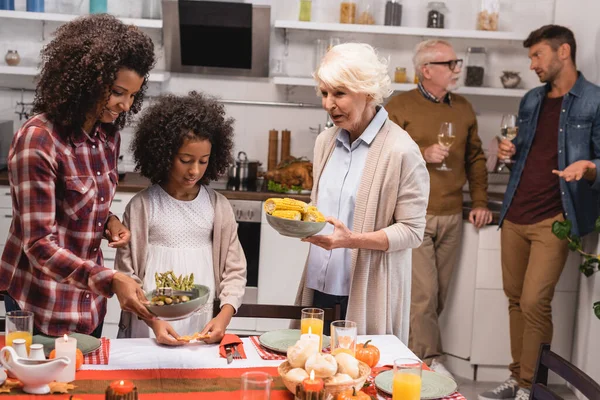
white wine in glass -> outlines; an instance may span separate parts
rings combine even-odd
[[[453,143],[455,138],[453,130],[453,126],[451,122],[443,122],[440,129],[438,136],[438,144],[443,148],[449,150]],[[452,169],[447,167],[445,163],[445,157],[441,166],[436,169],[442,171],[452,171]]]
[[[518,128],[516,124],[517,117],[513,114],[506,114],[502,116],[500,138],[505,139],[512,141],[517,137],[518,132]],[[503,160],[504,164],[509,164],[513,162],[509,157]]]

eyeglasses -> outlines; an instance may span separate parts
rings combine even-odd
[[[431,64],[435,65],[447,65],[448,67],[451,71],[455,71],[457,68],[461,68],[463,63],[463,59],[457,59],[453,60],[445,61],[440,61],[428,62],[423,65],[427,65]]]

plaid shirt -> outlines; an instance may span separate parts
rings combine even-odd
[[[420,81],[417,85],[417,87],[421,94],[427,99],[435,103],[441,103],[440,99],[436,98],[435,96],[425,89],[425,88]],[[452,101],[451,94],[452,93],[448,92],[442,101],[450,106],[452,106]]]
[[[106,297],[112,296],[111,288],[114,271],[104,267],[100,246],[118,180],[117,163],[121,135],[109,125],[98,125],[90,135],[83,133],[79,138],[66,138],[60,135],[57,129],[42,113],[29,119],[14,136],[8,158],[8,169],[13,209],[12,221],[0,265],[0,290],[6,290],[22,309],[34,312],[35,326],[45,334],[56,336],[69,332],[91,333],[103,319],[106,312]]]

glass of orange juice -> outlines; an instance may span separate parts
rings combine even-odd
[[[6,345],[11,346],[14,339],[25,339],[26,348],[28,353],[32,343],[33,321],[34,314],[29,311],[20,311],[10,311],[6,313],[5,329],[6,337],[5,336]]]
[[[421,388],[422,362],[415,358],[402,358],[394,360],[394,370],[392,392],[392,400],[420,400]]]
[[[324,311],[323,309],[315,308],[304,308],[301,312],[301,334],[305,334],[309,333],[309,327],[310,329],[310,333],[317,335],[319,335],[320,339],[319,344],[319,348],[321,351],[323,341]]]
[[[355,356],[356,343],[357,339],[357,325],[355,322],[347,320],[339,320],[331,323],[331,353],[334,355],[344,352],[349,354]]]

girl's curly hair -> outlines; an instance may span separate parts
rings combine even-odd
[[[233,118],[226,118],[224,106],[215,99],[203,94],[192,91],[186,96],[177,96],[170,94],[160,95],[143,113],[137,125],[131,147],[137,170],[154,184],[166,181],[175,156],[183,144],[185,139],[196,140],[209,140],[212,147],[206,171],[200,181],[201,184],[207,184],[212,180],[217,180],[219,176],[225,172],[232,161],[231,152],[233,145]]]
[[[56,124],[65,127],[75,135],[79,134],[88,114],[96,110],[99,102],[106,98],[108,91],[115,81],[117,72],[123,67],[132,70],[145,79],[141,89],[137,94],[129,111],[121,114],[113,124],[117,129],[121,129],[125,124],[131,121],[132,116],[140,111],[147,85],[148,75],[155,63],[154,46],[150,38],[133,25],[126,25],[113,16],[105,14],[82,17],[60,26],[55,32],[56,37],[41,50],[42,67],[36,89],[33,109],[33,113],[46,113],[49,119]]]

